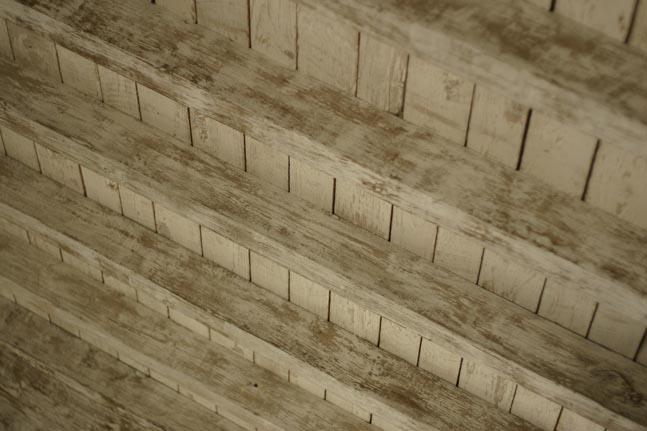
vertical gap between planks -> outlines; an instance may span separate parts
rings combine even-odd
[[[136,99],[137,99],[139,119],[140,121],[144,121],[142,119],[141,106],[139,92],[139,84],[135,81],[133,81],[135,84]]]
[[[591,179],[595,168],[595,164],[597,156],[601,143],[600,139],[597,139],[591,159],[590,167],[586,178],[584,188],[581,197],[581,201],[585,201],[587,196]]]
[[[300,7],[298,3],[295,8],[295,70],[298,70],[299,66],[299,28],[298,21],[299,9]]]
[[[517,162],[516,171],[519,171],[521,168],[525,147],[531,121],[532,121],[532,115],[533,111],[531,107],[528,110],[524,132],[522,138],[521,144],[519,149],[519,153]]]
[[[16,57],[14,48],[12,43],[11,36],[9,33],[8,19],[7,21],[5,18],[4,22],[7,29],[8,41],[11,52],[13,62],[14,61],[16,61]]]
[[[361,47],[361,32],[358,31],[357,38],[357,56],[355,74],[355,87],[354,96],[358,98],[359,78],[360,56],[361,52],[360,53]]]
[[[474,82],[473,87],[472,94],[468,116],[466,128],[464,141],[463,144],[464,147],[467,147],[468,139],[470,128],[472,117],[473,109],[474,105],[475,95],[477,84],[475,83]]]
[[[534,311],[534,314],[538,314],[539,309],[541,304],[547,283],[548,278],[544,278],[544,280],[540,293],[538,300],[537,305]]]
[[[395,115],[400,118],[403,118],[404,112],[405,100],[406,102],[407,87],[409,71],[408,72],[409,68],[410,58],[411,58],[410,54],[407,54],[405,69],[405,74],[403,84],[403,90],[401,104],[398,114],[397,112]]]
[[[459,387],[461,374],[463,365],[464,363],[464,358],[462,357],[460,358],[459,369],[457,375],[455,387]]]
[[[640,6],[640,2],[646,0],[635,0],[634,5],[631,16],[630,15],[629,26],[627,33],[627,34],[624,40],[624,43],[628,43],[631,39],[632,34],[634,30],[636,17],[637,17],[637,12]],[[641,6],[645,7],[645,4]]]
[[[584,337],[587,339],[589,338],[590,332],[595,318],[599,307],[599,303],[596,302],[592,316],[587,329],[586,333]]]
[[[633,357],[633,361],[637,361],[639,355],[642,349],[640,348],[644,347],[647,342],[647,327],[644,332],[640,342],[638,345],[637,351]]]
[[[333,186],[332,201],[331,212],[334,216],[335,212],[336,194],[337,183],[337,179],[335,178],[333,178]]]
[[[388,236],[387,241],[391,242],[392,236],[393,219],[394,213],[394,205],[392,204],[391,203],[390,208],[389,224],[388,231]]]
[[[192,126],[191,115],[191,108],[187,106],[186,115],[187,113],[188,122],[187,122],[189,130],[188,130],[190,139],[190,143],[189,141],[191,147],[194,147],[194,142]]]
[[[508,408],[508,413],[512,414],[512,409],[514,405],[515,400],[519,385],[517,384],[515,384],[515,386],[509,409]]]
[[[549,8],[549,12],[554,12],[556,5],[557,0],[552,0],[551,3],[550,7]]]
[[[483,247],[482,250],[479,266],[477,274],[476,283],[474,283],[478,286],[480,286],[480,281],[481,274],[484,258],[485,251],[485,247]]]
[[[58,51],[58,44],[54,43],[54,50],[56,57],[57,68],[58,68],[60,82],[64,84],[61,67],[60,64],[60,59]]]
[[[252,48],[251,21],[251,1],[253,0],[247,0],[247,13],[248,33],[248,48]]]

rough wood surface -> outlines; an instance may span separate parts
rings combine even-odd
[[[216,334],[223,333],[223,338],[288,366],[291,377],[298,375],[299,379],[313,381],[369,410],[383,412],[402,430],[451,429],[525,429],[523,423],[454,388],[439,379],[398,359],[376,347],[379,316],[353,308],[354,321],[335,312],[334,319],[345,319],[344,326],[366,324],[366,337],[372,337],[372,344],[274,295],[257,287],[144,228],[34,173],[14,162],[4,159],[0,163],[3,216],[12,214],[28,225],[29,229],[56,238],[65,249],[74,249],[102,267],[106,273],[118,274],[136,288],[139,301],[146,295],[165,305],[161,313],[165,315],[167,306],[211,327],[211,338],[216,342]],[[55,196],[56,203],[45,217],[40,217],[36,197],[42,193]],[[34,191],[25,199],[13,200],[18,180],[22,189]]]
[[[226,237],[235,237],[240,244],[263,255],[317,283],[457,353],[486,363],[526,387],[601,423],[613,423],[615,428],[638,429],[642,427],[622,417],[637,418],[638,424],[647,411],[641,407],[644,400],[627,405],[625,378],[642,378],[640,365],[622,362],[622,369],[635,371],[612,376],[598,374],[598,367],[615,369],[620,357],[509,303],[425,261],[347,223],[338,220],[296,198],[277,189],[263,187],[258,181],[133,119],[96,102],[86,102],[62,86],[50,87],[20,74],[20,85],[6,74],[5,91],[0,97],[11,97],[0,116],[0,121],[48,145],[121,185],[126,186],[143,195]],[[50,106],[65,107],[66,117],[55,114]],[[36,93],[28,98],[21,93],[30,89]],[[465,309],[480,311],[466,316]]]
[[[470,0],[403,3],[397,0],[336,0],[323,2],[316,0],[297,0],[304,6],[348,23],[365,32],[408,51],[411,55],[432,61],[509,98],[554,115],[590,134],[641,153],[647,152],[647,111],[643,102],[647,97],[647,82],[644,78],[647,61],[645,56],[602,35],[597,30],[575,25],[567,18],[549,14],[524,2]],[[612,22],[609,27],[628,28],[628,17],[626,13],[621,20]],[[604,6],[619,3],[600,0],[597,12],[605,21]]]
[[[27,8],[14,1],[3,4],[0,13],[9,18],[20,15],[22,23],[46,32],[56,41],[153,88],[162,89],[175,99],[286,152],[334,177],[341,177],[367,188],[405,210],[421,215],[428,220],[473,237],[501,255],[514,255],[525,265],[587,291],[598,302],[621,302],[624,307],[644,310],[647,303],[647,271],[645,265],[644,231],[633,228],[600,211],[593,211],[568,197],[495,164],[387,114],[374,111],[326,87],[278,66],[270,65],[252,50],[243,50],[198,26],[186,26],[169,19],[139,2],[89,1],[80,9],[76,3],[60,4],[54,0],[40,0],[29,3],[36,9]]]
[[[240,414],[239,419],[254,427],[272,430],[369,430],[368,424],[283,381],[275,375],[241,359],[238,355],[214,343],[205,343],[205,339],[150,309],[126,298],[120,293],[105,288],[99,283],[32,247],[11,244],[3,237],[0,253],[0,293],[13,292],[19,305],[29,309],[47,310],[53,321],[55,316],[66,329],[80,330],[81,338],[105,351],[117,350],[120,359],[127,357],[147,370],[152,369],[178,385],[209,400],[212,407],[226,417],[225,412],[234,411]]]

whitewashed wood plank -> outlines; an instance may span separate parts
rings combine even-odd
[[[104,102],[109,105],[136,118],[140,119],[141,117],[137,92],[137,88],[135,82],[111,70],[99,65],[98,70],[101,86],[101,90]]]
[[[462,361],[461,356],[447,350],[424,338],[423,337],[421,345],[419,364],[420,367],[442,378],[448,382],[455,385],[457,384]]]
[[[550,320],[583,336],[586,336],[595,312],[596,307],[596,303],[584,292],[571,286],[564,286],[547,278],[538,311],[538,314]]]
[[[229,239],[207,228],[202,227],[201,231],[204,256],[212,261],[245,279],[250,279],[250,274],[249,249],[241,246]]]
[[[8,20],[7,25],[11,45],[16,61],[23,66],[34,68],[40,72],[42,77],[53,83],[61,83],[61,78],[56,51],[55,44],[32,31]]]
[[[509,411],[513,401],[515,391],[517,385],[507,379],[491,368],[484,366],[464,357],[462,364],[458,386],[479,397],[486,400],[492,404],[505,411]]]
[[[255,284],[260,286],[284,299],[289,299],[289,283],[290,275],[288,269],[261,255],[251,251],[250,254],[250,267],[251,281]]]
[[[247,171],[261,180],[281,189],[287,191],[289,190],[289,176],[288,172],[289,166],[289,157],[284,153],[275,150],[265,143],[259,141],[247,135],[245,138],[245,146]]]
[[[5,20],[0,20],[0,55],[12,61],[14,58],[13,52],[7,28],[7,24]]]
[[[191,137],[189,123],[188,111],[186,107],[165,96],[142,85],[137,84],[137,88],[142,121],[152,126],[157,128],[187,144],[191,144]]]
[[[275,61],[287,67],[294,69],[297,63],[297,16],[296,3],[292,0],[250,0],[250,32],[251,48],[266,55]]]
[[[335,204],[334,209],[335,214],[344,219],[385,239],[389,239],[392,205],[364,190],[358,185],[337,179],[335,191]]]
[[[200,226],[196,223],[172,211],[157,203],[154,203],[154,207],[156,227],[157,232],[165,237],[170,239],[199,254],[202,254],[202,248],[200,232]]]
[[[225,36],[245,48],[249,47],[250,42],[249,35],[249,21],[248,0],[196,0],[197,18],[198,23]]]
[[[394,206],[393,211],[391,230],[391,242],[400,246],[418,255],[432,261],[436,243],[436,237],[438,228],[436,224],[423,219],[413,214]]]
[[[35,146],[41,170],[44,175],[84,195],[84,187],[79,164],[71,161],[58,153],[51,150],[37,143],[36,142]]]
[[[316,206],[328,212],[332,212],[333,208],[333,199],[335,184],[334,178],[290,156],[290,166],[289,170],[290,174],[290,192],[297,196],[310,202]]]
[[[81,167],[81,172],[87,197],[121,214],[122,210],[121,200],[118,185],[114,182],[95,172],[82,166]]]
[[[644,313],[637,315],[629,313],[625,310],[621,310],[602,302],[598,307],[594,316],[588,336],[588,338],[614,351],[633,359],[637,352],[646,330],[647,326],[647,315]]]
[[[330,321],[355,334],[377,345],[380,337],[380,316],[340,296],[334,292],[330,292]]]
[[[524,419],[543,430],[548,431],[553,431],[557,424],[562,407],[557,404],[538,395],[531,391],[519,386],[515,392],[514,399],[511,409],[511,413],[516,415]]]
[[[97,100],[102,100],[101,87],[99,80],[97,65],[93,62],[78,54],[65,48],[60,45],[56,45],[56,49],[63,83],[72,87]]]
[[[8,156],[33,169],[39,172],[41,170],[34,142],[6,127],[0,127],[0,131],[5,151]]]
[[[224,161],[240,169],[245,170],[245,139],[242,133],[230,127],[210,118],[191,108],[190,113],[190,117],[192,136],[192,141],[194,146],[210,154],[214,155]]]
[[[439,228],[438,230],[434,260],[435,263],[474,283],[477,282],[480,267],[484,251],[483,246],[472,239],[456,233],[444,228]]]
[[[327,320],[329,316],[330,298],[330,291],[318,284],[313,282],[302,276],[292,271],[290,273],[290,301],[300,306],[322,318]]]
[[[152,230],[156,231],[156,226],[154,209],[152,201],[144,197],[124,186],[119,186],[120,198],[124,215],[134,221]]]
[[[420,336],[413,331],[394,322],[386,318],[382,317],[381,322],[379,347],[401,358],[414,365],[418,365],[421,344],[422,340]]]

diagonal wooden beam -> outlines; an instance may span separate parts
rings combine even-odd
[[[647,250],[644,246],[647,232],[557,192],[543,184],[481,157],[390,115],[369,108],[357,101],[299,74],[268,62],[262,55],[239,47],[200,26],[182,24],[142,1],[120,2],[115,0],[74,2],[47,0],[21,1],[11,0],[0,5],[0,15],[32,28],[55,41],[209,116],[244,132],[330,175],[362,186],[398,207],[416,213],[441,226],[472,237],[500,255],[511,256],[522,263],[548,275],[553,282],[577,285],[594,301],[617,304],[643,316],[647,305]]]
[[[447,349],[496,369],[519,384],[602,424],[616,429],[643,430],[647,422],[644,396],[640,391],[646,386],[644,367],[592,343],[468,282],[365,231],[325,214],[294,196],[264,185],[259,181],[132,118],[100,103],[86,100],[68,88],[41,83],[7,64],[0,79],[4,91],[0,96],[0,123],[129,189],[223,236],[236,239],[242,246],[258,252],[332,291],[407,328]],[[11,217],[11,205],[33,205],[32,199],[25,199],[19,180],[0,195],[12,198],[2,206]],[[21,217],[13,213],[13,220],[20,224]],[[5,169],[4,179],[10,180],[9,170]]]
[[[415,56],[427,60],[519,102],[551,114],[565,123],[634,153],[647,154],[647,56],[635,49],[612,39],[597,31],[524,1],[437,0],[431,1],[365,0],[296,0],[301,4],[348,23],[363,32],[370,34]]]

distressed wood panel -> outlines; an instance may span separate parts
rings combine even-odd
[[[421,336],[411,330],[383,317],[381,321],[379,343],[379,347],[401,358],[414,365],[417,365],[422,341]]]
[[[155,202],[153,203],[154,208],[156,227],[156,231],[165,237],[170,239],[180,244],[190,250],[202,255],[202,248],[200,232],[200,225]]]
[[[24,27],[17,25],[8,20],[7,27],[11,45],[16,61],[23,66],[34,68],[42,74],[43,78],[53,83],[61,83],[61,78],[55,44],[32,31]]]
[[[225,235],[236,233],[242,245],[251,248],[260,247],[280,263],[295,268],[312,280],[345,295],[360,305],[370,304],[371,309],[462,355],[467,352],[521,382],[526,387],[561,403],[566,403],[586,415],[609,424],[609,409],[601,413],[599,405],[616,405],[623,410],[629,407],[615,400],[624,399],[622,386],[593,384],[599,377],[590,363],[592,356],[600,367],[607,367],[619,357],[555,326],[496,297],[428,264],[424,265],[410,254],[376,237],[313,209],[292,196],[270,188],[264,189],[260,183],[190,147],[183,146],[142,123],[97,104],[85,105],[78,97],[71,100],[63,87],[47,87],[39,95],[39,104],[47,105],[48,95],[74,113],[63,122],[57,115],[56,134],[45,125],[50,111],[26,108],[29,97],[11,98],[13,120],[24,127],[25,117],[20,115],[21,109],[27,109],[30,127],[24,131],[33,138],[42,133],[49,134],[48,144],[95,169],[98,163],[114,171],[114,177],[165,205],[177,208],[193,220]],[[478,305],[486,315],[496,318],[479,320],[479,332],[456,311],[457,304],[469,308]],[[99,133],[93,122],[103,114],[115,115],[120,121],[100,121],[111,130],[105,134]],[[191,170],[183,187],[165,179],[165,173],[178,179],[178,172]],[[567,383],[578,389],[566,389],[538,379],[538,374]],[[528,351],[530,345],[535,353],[531,362],[521,352]],[[8,85],[0,97],[7,98],[15,89]],[[506,335],[502,338],[485,336],[484,330]],[[94,145],[92,149],[81,143],[87,140],[88,132]],[[619,423],[628,421],[615,413],[613,420]],[[301,231],[300,241],[294,241],[294,231]],[[260,213],[251,212],[249,208],[265,208]],[[579,375],[578,379],[565,379],[566,375]],[[452,332],[447,332],[447,321],[451,322]],[[220,201],[228,205],[210,207]],[[503,339],[509,344],[502,346],[497,340]],[[631,370],[631,361],[622,365]],[[315,245],[307,238],[318,238]],[[557,330],[559,337],[548,335]],[[191,191],[191,199],[187,199],[187,190]],[[551,340],[550,347],[545,342],[546,337]],[[592,404],[589,397],[599,400]],[[231,199],[232,189],[237,198]],[[132,157],[134,148],[138,157]]]
[[[102,94],[104,103],[130,115],[135,118],[140,119],[141,117],[137,92],[137,88],[135,82],[111,70],[99,65],[98,70]]]
[[[8,156],[33,169],[39,172],[41,171],[40,165],[36,151],[35,145],[33,141],[22,136],[16,133],[12,130],[6,127],[0,127],[0,132],[2,135],[3,144],[7,155]]]
[[[290,166],[289,170],[290,174],[290,192],[297,196],[310,202],[316,206],[328,212],[333,212],[333,199],[335,187],[335,179],[324,173],[290,156]]]
[[[251,48],[266,55],[272,59],[287,67],[295,69],[297,64],[297,6],[293,0],[250,0],[250,32]]]
[[[329,318],[330,296],[330,291],[322,286],[292,271],[290,273],[290,301],[303,308],[326,320]]]
[[[425,127],[455,143],[464,145],[466,136],[474,88],[473,83],[460,77],[433,64],[412,56],[409,62],[403,118],[415,124]]]
[[[289,157],[284,153],[275,150],[267,144],[250,137],[246,135],[245,140],[246,163],[247,171],[261,180],[281,189],[287,191],[289,190]]]
[[[347,220],[356,225],[385,239],[389,238],[391,219],[392,205],[372,195],[355,184],[343,180],[337,179],[336,184],[334,213],[340,217]]]
[[[206,27],[213,30],[246,48],[250,46],[249,31],[249,15],[248,0],[196,0],[197,22]]]
[[[299,7],[297,11],[298,39],[298,69],[350,95],[356,95],[357,81],[358,45],[359,33],[351,28],[336,20],[331,19],[314,12],[308,8]]]
[[[438,226],[435,224],[394,206],[393,210],[390,241],[418,255],[432,261],[435,248]]]
[[[163,95],[144,86],[138,84],[137,88],[142,121],[154,127],[155,127],[187,144],[191,144],[191,137],[189,123],[189,115],[186,107]]]
[[[87,197],[121,214],[122,210],[119,188],[117,184],[101,175],[91,170],[81,166],[81,172]]]
[[[476,284],[478,277],[484,251],[483,247],[475,241],[469,238],[444,228],[439,228],[437,238],[434,259],[435,263]]]
[[[52,240],[43,235],[33,232],[27,232],[29,239],[29,243],[35,247],[63,261],[61,250],[58,245]]]
[[[632,26],[628,43],[633,46],[636,47],[644,52],[647,52],[647,3],[643,0],[638,0],[637,2],[633,26]]]
[[[204,256],[223,267],[248,280],[250,279],[250,266],[249,249],[240,246],[233,241],[218,234],[207,228],[202,228],[201,231]]]
[[[554,12],[558,14],[583,24],[603,33],[608,36],[621,41],[625,40],[630,28],[632,17],[636,4],[636,0],[615,0],[611,2],[604,0],[556,0]]]
[[[256,284],[285,299],[289,299],[289,283],[290,275],[288,269],[259,254],[252,251],[250,253],[250,269],[251,281]]]
[[[123,214],[132,220],[154,231],[156,230],[155,214],[153,204],[151,200],[144,197],[124,186],[120,186],[119,188]]]
[[[605,431],[604,427],[597,424],[565,408],[564,408],[560,416],[556,429],[558,431]]]
[[[553,431],[557,424],[562,408],[558,405],[522,387],[518,387],[514,395],[514,400],[511,409],[511,413],[516,415],[539,427],[541,429],[547,431]]]
[[[371,423],[371,413],[357,406],[353,403],[333,393],[334,392],[326,391],[326,400],[332,404],[360,418],[366,422]]]
[[[98,100],[102,100],[101,87],[99,80],[98,69],[96,64],[82,56],[59,45],[56,48],[60,69],[61,76],[63,83],[72,87]]]
[[[190,120],[193,146],[213,155],[230,164],[242,170],[246,170],[245,159],[245,138],[242,133],[228,126],[210,118],[191,108],[190,113]]]
[[[357,91],[357,96],[382,110],[395,114],[399,114],[403,107],[404,89],[407,72],[408,55],[404,52],[381,41],[368,34],[360,34]]]
[[[0,55],[10,60],[14,60],[14,56],[8,32],[7,23],[3,18],[0,22]]]
[[[41,170],[44,175],[72,189],[81,194],[84,194],[84,187],[79,164],[71,161],[60,154],[49,149],[37,143],[36,142],[35,146]]]
[[[639,348],[647,327],[645,313],[637,315],[629,313],[625,310],[621,310],[607,304],[601,303],[598,307],[594,316],[588,336],[588,338],[601,344],[632,359],[634,358]]]
[[[595,312],[596,307],[596,303],[592,301],[587,293],[569,286],[564,286],[559,283],[552,280],[548,279],[545,285],[538,311],[538,314],[550,320],[583,336],[586,336]]]
[[[75,268],[84,274],[89,276],[98,281],[102,281],[102,273],[99,267],[88,262],[81,257],[75,253],[71,252],[61,249],[61,255],[62,261],[71,266]]]
[[[437,375],[452,384],[456,385],[458,381],[462,360],[461,356],[447,350],[424,338],[422,338],[419,361],[420,367]]]
[[[358,336],[367,340],[376,345],[378,344],[380,333],[380,316],[340,296],[334,292],[330,292],[330,321]]]
[[[185,23],[196,23],[196,0],[155,0],[155,4],[167,9],[167,10],[176,15]]]
[[[506,378],[494,370],[464,357],[459,378],[458,386],[488,401],[499,408],[505,411],[509,411],[511,407],[517,385]]]

